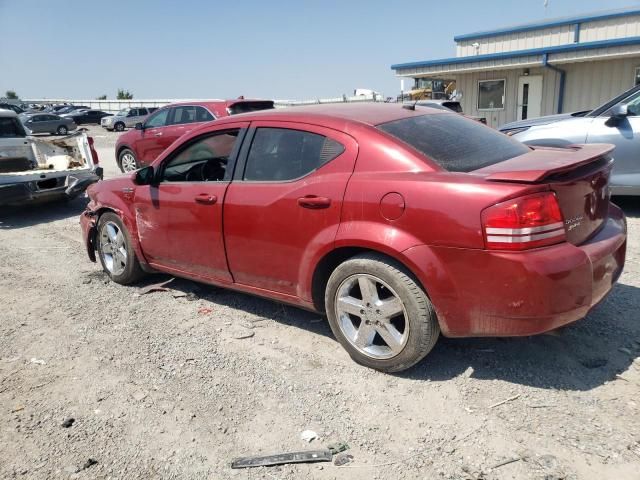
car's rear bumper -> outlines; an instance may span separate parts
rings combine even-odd
[[[57,177],[48,178],[44,180],[38,180],[0,185],[0,205],[23,205],[31,203],[35,203],[64,198],[73,199],[84,191],[91,184],[100,180],[102,173],[102,169],[100,168],[95,171],[78,172],[71,175],[64,175]]]
[[[600,231],[584,244],[577,246],[566,243],[525,252],[505,252],[457,249],[442,247],[414,247],[404,252],[415,266],[427,261],[427,269],[417,273],[426,288],[437,311],[443,332],[446,336],[514,336],[531,335],[555,329],[583,318],[589,311],[607,295],[622,272],[626,251],[626,222],[622,211],[611,203],[609,218]],[[424,248],[428,248],[430,252],[420,251]]]

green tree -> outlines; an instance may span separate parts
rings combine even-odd
[[[105,100],[107,99],[107,95],[102,95],[96,98],[98,100]]]
[[[131,93],[127,90],[122,89],[118,89],[117,94],[117,99],[120,100],[129,100],[133,99],[133,94]]]
[[[16,92],[12,90],[7,90],[5,94],[7,99],[17,99],[19,98]]]

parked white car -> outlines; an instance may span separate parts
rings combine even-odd
[[[124,131],[127,128],[134,128],[136,123],[144,122],[144,121],[148,115],[158,108],[134,107],[136,108],[126,108],[119,111],[119,112],[112,116],[102,118],[100,123],[102,127],[108,130]]]

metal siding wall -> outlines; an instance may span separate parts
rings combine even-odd
[[[640,66],[640,58],[629,58],[604,61],[575,63],[560,66],[567,72],[565,90],[564,112],[569,112],[594,108],[633,86],[634,80],[635,68]]]
[[[640,35],[640,14],[635,16],[621,17],[598,21],[588,22],[581,24],[580,37],[580,42],[585,42],[636,36]]]
[[[472,56],[478,54],[485,54],[537,48],[573,43],[573,39],[574,29],[573,25],[564,25],[550,28],[508,34],[497,36],[467,40],[462,41],[457,44],[456,53],[457,57],[464,56]],[[476,42],[480,44],[478,51],[471,45]]]

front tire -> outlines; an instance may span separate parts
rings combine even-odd
[[[56,133],[59,135],[67,135],[68,131],[68,129],[66,126],[62,125],[61,125],[57,128]]]
[[[119,216],[114,213],[108,212],[100,217],[97,228],[97,236],[96,240],[98,253],[103,269],[114,282],[125,285],[136,282],[144,276],[144,273],[140,266],[139,262],[133,249],[131,237]]]
[[[125,124],[121,122],[119,122],[114,125],[114,129],[119,132],[121,132],[125,130]]]
[[[353,257],[339,265],[330,276],[325,292],[325,306],[331,329],[336,337],[354,361],[368,367],[385,372],[398,372],[409,368],[419,362],[431,351],[439,336],[440,330],[434,309],[426,294],[402,265],[379,254],[369,253]]]
[[[138,169],[139,167],[137,160],[133,151],[129,149],[124,149],[119,153],[118,163],[120,168],[123,173],[132,172]]]

